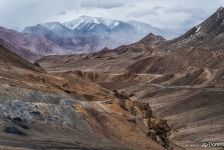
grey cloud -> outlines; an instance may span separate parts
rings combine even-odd
[[[136,8],[138,9],[136,12],[136,10],[132,12],[127,16],[131,17],[138,17],[136,18],[141,17],[143,17],[149,15],[158,15],[158,11],[163,9],[167,9],[165,7],[157,6],[155,7],[154,7],[150,9],[142,9]]]
[[[123,3],[115,2],[102,1],[102,0],[100,1],[85,1],[81,3],[81,7],[86,8],[98,8],[109,9],[113,8],[125,6],[124,5]]]
[[[205,19],[213,13],[216,9],[224,4],[224,0],[168,0],[111,0],[51,0],[0,0],[0,26],[24,28],[26,26],[51,21],[57,21],[62,22],[74,19],[82,15],[96,16],[101,17],[105,17],[113,19],[126,20],[135,20],[151,24],[158,27],[175,31],[183,31],[199,23]]]
[[[66,15],[66,12],[64,11],[60,11],[62,12],[58,12],[58,15]]]

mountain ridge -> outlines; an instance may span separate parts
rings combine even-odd
[[[0,45],[0,118],[1,122],[0,139],[0,149],[34,149],[38,148],[49,149],[91,149],[110,150],[108,149],[127,150],[137,149],[146,150],[150,149],[157,150],[164,150],[167,148],[172,148],[172,144],[169,141],[168,137],[170,130],[166,120],[153,116],[150,105],[146,102],[133,101],[122,93],[105,89],[96,83],[85,80],[77,75],[57,74],[50,74],[45,71],[36,63],[33,64],[10,51],[4,45]],[[5,42],[0,39],[0,44]],[[137,114],[132,114],[134,110]]]
[[[203,22],[187,31],[186,33],[181,36],[169,41],[167,41],[165,45],[159,48],[167,50],[168,49],[185,48],[203,48],[207,49],[220,50],[224,48],[224,44],[220,42],[220,41],[224,39],[223,32],[224,34],[224,8],[220,6],[220,8],[205,20]]]
[[[204,143],[208,141],[215,142],[223,140],[223,132],[224,114],[223,107],[224,103],[223,99],[224,93],[224,54],[223,14],[223,8],[220,8],[213,14],[200,24],[192,28],[183,35],[172,40],[165,40],[161,37],[150,34],[138,42],[129,45],[125,45],[112,49],[105,48],[101,51],[88,54],[72,55],[56,56],[44,57],[37,61],[37,63],[51,73],[69,75],[77,75],[84,79],[95,82],[108,89],[116,91],[123,91],[123,93],[132,93],[133,99],[149,102],[151,104],[155,114],[164,116],[173,130],[171,138],[171,141],[184,149],[191,149],[192,147],[185,146],[197,143]],[[195,149],[199,150],[204,148],[196,147]]]
[[[34,61],[41,57],[48,55],[52,53],[58,54],[62,54],[62,49],[55,45],[54,43],[43,37],[34,36],[29,34],[23,33],[18,32],[13,30],[7,29],[1,27],[0,30],[0,39],[1,39],[6,42],[7,47],[12,47],[8,49],[10,49],[17,54],[28,60],[33,61]]]
[[[31,27],[26,27],[23,32],[40,36],[44,36],[46,38],[50,40],[63,49],[69,53],[79,53],[92,52],[100,50],[104,48],[104,47],[113,48],[123,45],[132,44],[130,43],[136,42],[146,35],[151,32],[157,32],[153,34],[161,34],[166,31],[161,30],[150,25],[145,24],[138,22],[130,23],[122,21],[116,20],[106,19],[108,18],[96,17],[82,16],[78,18],[69,22],[62,23],[56,22],[52,22],[39,25]],[[39,26],[46,27],[41,32],[35,32],[35,28],[37,31],[40,29]],[[49,31],[45,30],[48,29]]]

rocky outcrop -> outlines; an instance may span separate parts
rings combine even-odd
[[[172,149],[171,144],[170,146],[168,135],[169,137],[169,133],[171,130],[167,123],[167,121],[157,117],[153,116],[152,111],[150,107],[148,102],[135,101],[127,100],[120,100],[119,103],[119,105],[130,113],[130,116],[129,116],[132,120],[136,125],[140,123],[137,122],[141,122],[144,123],[144,127],[146,128],[145,133],[146,135],[150,137],[161,145],[166,148]]]
[[[158,117],[153,116],[153,114],[148,102],[140,101],[134,101],[130,100],[127,93],[123,92],[120,93],[116,90],[115,95],[120,99],[115,102],[115,103],[119,105],[126,112],[123,112],[123,114],[127,119],[129,121],[140,130],[145,133],[145,135],[150,137],[161,145],[167,149],[172,149],[172,147],[169,141],[169,137],[171,129],[167,123],[167,121],[162,119]]]
[[[153,138],[153,140],[154,140],[164,147],[168,149],[172,149],[172,146],[171,148],[170,143],[168,137],[169,133],[171,130],[167,123],[167,121],[159,118],[151,117],[153,118],[148,119],[147,125],[148,127],[148,131],[147,135]]]
[[[152,34],[151,32],[150,34],[149,34],[139,41],[141,43],[149,45],[153,47],[155,47],[163,43],[165,40],[162,36]]]

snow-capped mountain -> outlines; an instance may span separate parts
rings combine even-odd
[[[92,51],[96,49],[98,44],[96,42],[97,40],[98,39],[90,35],[87,37],[75,35],[77,34],[72,30],[66,27],[60,23],[56,22],[52,22],[50,23],[43,24],[41,25],[39,24],[35,26],[27,27],[22,31],[25,33],[26,33],[34,35],[39,37],[43,37],[49,40],[64,50],[64,54],[75,53],[85,52]]]
[[[116,32],[121,32],[134,30],[132,26],[129,24],[121,21],[108,19],[107,18],[99,17],[82,16],[74,20],[63,23],[65,26],[80,34],[92,33],[105,34]]]
[[[65,26],[73,30],[76,29],[80,29],[87,24],[92,24],[94,25],[101,24],[105,26],[110,29],[112,29],[117,26],[121,23],[122,23],[121,21],[108,19],[107,18],[99,17],[82,16],[74,20],[63,23]]]
[[[130,44],[138,41],[148,34],[153,33],[157,35],[161,35],[166,38],[169,36],[168,33],[158,28],[152,26],[148,24],[135,21],[128,21],[126,22],[117,20],[113,20],[101,17],[82,16],[78,18],[71,21],[66,22],[62,23],[56,22],[52,22],[41,24],[35,26],[24,28],[23,32],[35,35],[37,36],[41,36],[51,41],[61,48],[65,50],[65,54],[70,53],[91,52],[100,50],[105,47],[112,48],[119,47],[117,46]]]
[[[112,20],[107,18],[101,17],[82,16],[78,18],[71,21],[65,22],[64,21],[63,25],[72,30],[80,34],[87,33],[93,33],[95,32],[99,34],[109,33],[120,32],[129,32],[132,34],[136,34],[131,36],[138,36],[139,38],[140,39],[147,35],[147,34],[152,33],[158,35],[160,35],[168,39],[174,38],[175,36],[176,35],[168,31],[165,31],[159,28],[152,26],[152,25],[132,20],[126,22],[117,20]]]

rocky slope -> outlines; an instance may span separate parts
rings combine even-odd
[[[79,76],[74,74],[69,76],[61,75],[54,75],[45,72],[37,63],[33,64],[6,49],[4,45],[0,45],[0,52],[0,119],[1,123],[0,138],[0,148],[14,149],[18,148],[23,149],[98,149],[102,150],[115,149],[125,150],[131,149],[154,150],[171,149],[172,145],[169,141],[170,129],[165,120],[158,118],[153,115],[148,103],[144,102],[134,101],[120,93],[105,89],[96,83],[85,80]]]
[[[200,146],[205,142],[211,141],[214,142],[222,142],[224,138],[223,135],[223,96],[224,95],[223,68],[224,61],[222,36],[223,34],[223,13],[224,8],[219,8],[212,16],[199,25],[193,28],[182,36],[173,40],[166,41],[161,37],[150,34],[139,42],[129,45],[123,46],[113,49],[104,49],[96,53],[76,55],[54,56],[45,57],[37,61],[37,63],[51,73],[62,76],[71,76],[75,75],[87,80],[97,82],[102,86],[110,90],[115,90],[128,93],[127,95],[132,95],[132,99],[139,101],[149,102],[152,109],[155,114],[164,116],[173,130],[171,141],[176,144],[187,149],[204,149]],[[193,148],[189,147],[193,145]]]
[[[183,48],[194,48],[203,49],[214,50],[222,52],[223,47],[223,43],[220,41],[223,41],[223,35],[224,29],[223,31],[224,23],[223,24],[224,16],[224,8],[220,7],[216,12],[203,22],[200,24],[194,27],[187,32],[183,35],[177,38],[167,42],[162,48],[167,50],[171,50]]]
[[[33,36],[34,35],[25,34],[12,30],[7,29],[0,27],[0,35],[1,43],[3,44],[9,49],[13,52],[26,59],[32,61],[34,61],[41,57],[54,53],[57,54],[62,54],[63,50],[50,41],[45,38]]]

